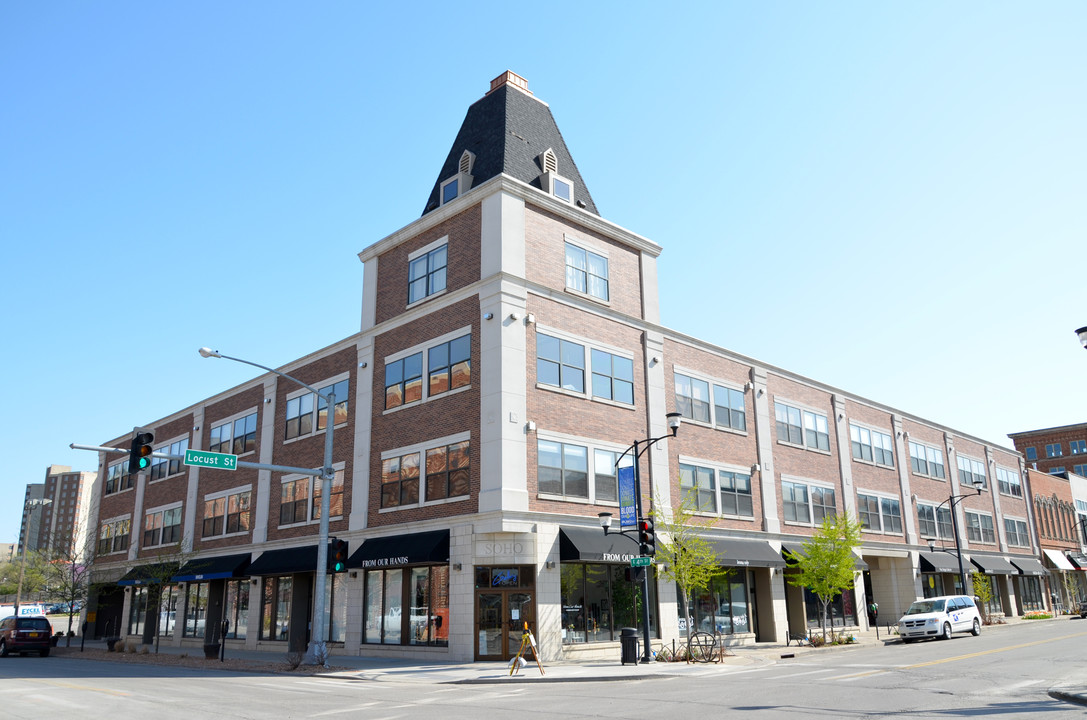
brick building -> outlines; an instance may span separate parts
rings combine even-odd
[[[524,622],[535,630],[544,659],[617,657],[619,629],[640,622],[626,568],[638,547],[626,536],[602,533],[598,514],[619,511],[618,470],[632,462],[624,453],[635,439],[662,438],[641,457],[642,501],[665,513],[691,494],[728,574],[700,596],[681,621],[675,586],[651,571],[650,625],[653,636],[669,642],[694,625],[724,633],[731,644],[779,641],[818,622],[817,602],[787,582],[783,548],[797,547],[832,513],[849,512],[865,525],[856,589],[834,602],[832,622],[841,627],[865,626],[867,599],[878,600],[882,620],[893,620],[916,597],[953,592],[959,568],[952,553],[929,549],[927,538],[950,549],[954,512],[966,561],[995,580],[995,611],[1013,615],[1044,606],[1046,590],[1021,456],[1012,450],[661,327],[656,266],[662,247],[601,217],[546,104],[535,98],[522,78],[506,72],[470,107],[419,219],[361,251],[363,294],[360,333],[278,369],[320,390],[335,388],[335,480],[330,497],[330,534],[351,543],[347,573],[330,575],[323,606],[333,653],[503,660],[516,651]],[[227,619],[227,642],[250,648],[303,648],[313,600],[321,487],[309,475],[265,469],[206,470],[158,457],[148,473],[131,474],[121,455],[105,453],[97,488],[98,578],[109,586],[97,596],[95,633],[151,637],[157,631],[176,644],[199,644]],[[152,423],[158,450],[177,457],[189,449],[226,451],[265,465],[312,467],[321,463],[328,413],[314,394],[270,372]],[[674,411],[684,418],[677,436],[670,437],[665,416]],[[183,563],[169,578],[155,570],[161,560]],[[129,436],[118,436],[104,445],[127,448]]]
[[[1058,473],[1069,471],[1083,477],[1087,476],[1087,423],[1077,424],[1008,434],[1012,440],[1016,450],[1023,454],[1028,466],[1043,473]]]
[[[1050,576],[1051,603],[1066,609],[1077,607],[1078,602],[1087,598],[1087,557],[1084,553],[1087,537],[1087,479],[1068,472],[1047,473],[1028,468],[1028,483],[1031,490],[1039,542],[1045,565]]]

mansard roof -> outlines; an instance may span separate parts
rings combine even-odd
[[[534,97],[527,89],[527,82],[512,72],[506,72],[491,82],[491,90],[481,99],[469,107],[464,120],[425,205],[423,216],[440,206],[440,190],[443,182],[458,174],[465,150],[474,154],[474,162],[471,172],[473,188],[500,174],[504,174],[537,188],[542,188],[541,181],[544,170],[540,163],[542,154],[551,148],[557,162],[557,174],[573,183],[575,204],[587,212],[599,215],[547,104]]]

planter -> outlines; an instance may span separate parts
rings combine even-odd
[[[220,643],[210,643],[204,645],[204,653],[206,659],[218,659],[220,648]]]

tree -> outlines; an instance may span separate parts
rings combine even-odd
[[[821,607],[821,625],[824,642],[826,641],[828,609],[831,601],[843,592],[854,588],[855,560],[853,549],[861,543],[861,524],[848,515],[826,516],[821,526],[803,546],[803,553],[796,553],[786,549],[787,558],[796,565],[786,576],[789,583],[794,586],[807,588],[820,599]]]
[[[79,607],[85,606],[91,591],[90,575],[97,549],[97,539],[94,534],[82,533],[80,527],[72,527],[50,538],[43,551],[48,561],[44,565],[45,583],[49,590],[51,599],[66,603],[68,619],[67,635],[72,632],[74,620],[79,613]]]
[[[981,573],[975,571],[971,573],[971,581],[973,589],[973,593],[981,602],[981,608],[979,608],[984,622],[987,625],[991,624],[989,613],[989,605],[993,598],[993,589],[989,577]]]
[[[709,526],[709,521],[696,520],[695,513],[697,509],[695,495],[688,492],[673,510],[669,518],[656,507],[651,511],[657,536],[656,555],[660,564],[656,566],[661,577],[676,583],[680,590],[683,618],[691,618],[690,606],[693,590],[707,590],[714,579],[728,574],[728,570],[721,567],[714,548],[700,532]]]

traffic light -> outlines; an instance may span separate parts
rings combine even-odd
[[[150,428],[137,428],[134,432],[131,444],[129,460],[129,472],[134,473],[149,470],[152,460],[154,433]]]
[[[655,537],[654,524],[653,519],[646,519],[638,520],[638,539],[640,547],[640,551],[643,556],[653,556],[655,553]]]
[[[328,556],[328,571],[334,573],[341,573],[346,572],[347,568],[348,550],[348,541],[337,539],[330,540]]]

